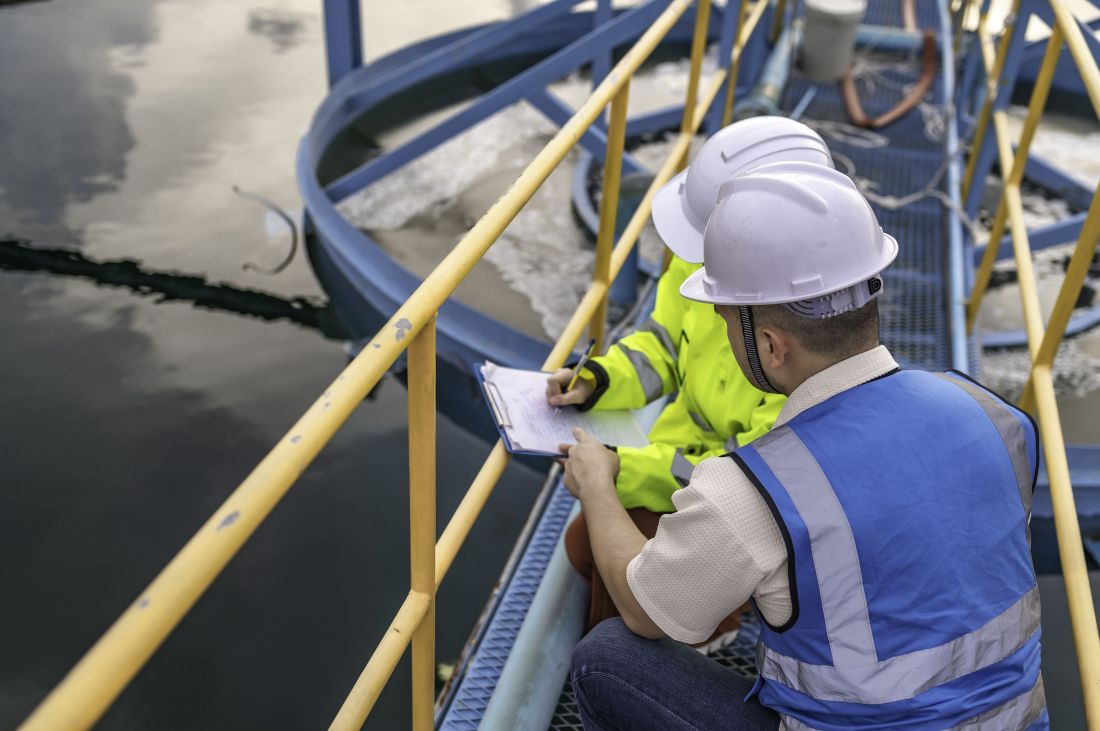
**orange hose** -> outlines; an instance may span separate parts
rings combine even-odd
[[[856,126],[868,129],[878,129],[895,121],[919,104],[926,94],[934,79],[938,66],[938,56],[934,31],[927,30],[923,35],[922,73],[917,83],[905,98],[887,112],[873,119],[868,117],[862,107],[851,68],[846,74],[842,82],[843,99],[846,111],[852,123]]]

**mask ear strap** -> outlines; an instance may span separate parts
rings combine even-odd
[[[767,378],[760,362],[755,339],[754,324],[750,307],[744,306],[737,306],[740,319],[747,357],[752,376],[760,390],[769,393],[779,393]]]

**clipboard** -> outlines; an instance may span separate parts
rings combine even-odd
[[[490,411],[491,416],[506,449],[510,454],[519,456],[554,457],[562,457],[561,453],[553,453],[519,449],[513,443],[506,429],[513,427],[505,403],[496,385],[486,380],[482,368],[485,363],[474,363],[472,367],[477,380]]]
[[[552,457],[562,456],[556,449],[528,448],[518,443],[511,432],[520,431],[523,437],[545,445],[551,436],[537,428],[532,429],[531,424],[539,424],[553,432],[554,443],[571,443],[573,439],[565,424],[555,425],[548,423],[558,417],[552,416],[547,421],[547,412],[562,413],[545,403],[541,383],[536,405],[529,382],[516,392],[511,402],[497,385],[485,375],[484,369],[490,367],[501,372],[502,379],[530,381],[537,375],[543,382],[550,373],[512,369],[489,363],[474,363],[473,369],[494,422],[507,450],[513,455]],[[571,407],[562,407],[563,417],[569,425],[578,426],[606,442],[621,446],[641,447],[649,443],[644,431],[630,411],[611,411],[578,413]]]

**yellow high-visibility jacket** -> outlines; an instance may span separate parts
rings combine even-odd
[[[723,455],[770,430],[786,397],[760,391],[748,382],[732,355],[723,318],[715,313],[712,305],[687,300],[678,293],[681,283],[700,266],[675,258],[659,281],[653,316],[642,328],[616,342],[605,356],[593,358],[581,374],[595,383],[596,389],[581,410],[638,409],[664,395],[677,392],[649,431],[650,445],[642,448],[618,448],[621,467],[615,487],[625,508],[644,507],[659,513],[675,511],[671,495],[689,482],[693,467],[705,458]]]

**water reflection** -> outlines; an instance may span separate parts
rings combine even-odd
[[[123,288],[136,295],[154,298],[156,303],[187,302],[199,309],[223,312],[270,322],[287,321],[321,333],[324,337],[334,340],[346,340],[350,336],[327,303],[316,297],[298,296],[286,298],[259,291],[211,281],[200,275],[155,271],[132,259],[96,261],[75,250],[34,247],[28,241],[0,239],[0,270],[47,274],[84,279],[101,286]]]
[[[345,362],[342,350],[304,326],[338,338],[304,256],[275,278],[240,270],[243,261],[277,262],[289,238],[265,236],[263,210],[231,193],[236,184],[290,209],[298,205],[292,161],[297,139],[325,90],[318,0],[270,0],[261,8],[244,0],[113,0],[107,4],[59,0],[0,9],[0,224],[0,235],[13,243],[0,247],[0,332],[6,356],[0,360],[0,595],[0,624],[11,629],[0,652],[0,728],[13,728],[78,659],[325,387]],[[105,729],[323,728],[360,671],[408,586],[407,565],[391,558],[407,551],[405,395],[400,385],[385,379],[374,403],[358,411],[98,726]],[[514,465],[491,500],[441,591],[438,646],[441,662],[454,660],[518,532],[540,476]],[[451,513],[488,449],[445,419],[440,424],[440,521]],[[372,717],[372,728],[407,727],[407,674],[400,670]]]

